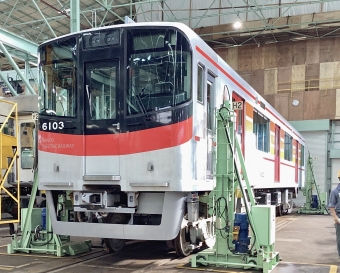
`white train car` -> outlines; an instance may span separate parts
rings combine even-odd
[[[260,202],[276,204],[280,211],[289,212],[300,181],[304,178],[304,138],[196,34],[184,24],[156,22],[113,26],[74,33],[45,42],[39,48],[39,157],[39,189],[45,190],[54,232],[59,234],[105,238],[106,245],[111,250],[121,250],[126,239],[173,241],[177,254],[185,256],[204,242],[209,245],[213,240],[213,226],[209,204],[209,194],[214,188],[215,142],[215,109],[219,108],[224,99],[234,100],[236,106],[244,105],[237,112],[237,134],[241,143],[251,183]],[[95,219],[92,215],[100,215],[104,220]],[[199,203],[199,210],[192,209]]]

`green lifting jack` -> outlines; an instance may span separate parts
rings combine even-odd
[[[34,208],[34,205],[38,188],[38,172],[36,168],[34,176],[34,181],[28,207],[21,209],[21,233],[20,240],[17,234],[12,235],[12,239],[11,243],[7,245],[7,253],[12,254],[16,252],[53,254],[57,256],[75,255],[89,251],[91,248],[91,240],[75,242],[70,241],[70,237],[54,234],[53,231],[47,207],[45,208]]]
[[[230,101],[225,101],[217,113],[217,144],[216,167],[216,186],[209,196],[209,200],[210,212],[213,217],[216,242],[213,248],[204,250],[192,256],[191,261],[191,267],[208,266],[261,270],[265,273],[271,272],[280,260],[279,253],[274,251],[275,239],[275,207],[268,205],[256,205],[254,195],[249,182],[242,153],[237,139],[235,135],[234,125],[235,113],[232,109]],[[235,192],[241,189],[245,211],[243,215],[239,213],[235,213]],[[244,223],[236,225],[235,221],[240,215],[247,220],[246,228],[244,228]],[[241,236],[245,237],[242,244]],[[246,235],[242,234],[246,230]]]
[[[313,169],[313,159],[309,152],[308,153],[307,165],[306,172],[306,184],[304,188],[302,188],[303,194],[306,198],[306,202],[302,208],[299,208],[297,212],[303,214],[328,214],[327,205],[327,192],[321,192],[318,185],[317,185]],[[313,194],[314,191],[317,194]]]

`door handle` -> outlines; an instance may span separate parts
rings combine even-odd
[[[116,127],[117,130],[120,130],[120,123],[119,122],[115,124],[112,124],[112,126]]]

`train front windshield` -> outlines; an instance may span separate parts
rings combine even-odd
[[[40,79],[40,88],[39,92],[40,98],[39,105],[41,114],[59,116],[67,116],[74,117],[76,113],[75,111],[76,107],[75,95],[76,95],[76,38],[72,38],[65,41],[52,43],[45,47],[43,47],[40,53],[41,63],[44,65],[40,67],[39,75]]]
[[[146,29],[140,30],[133,29],[129,31],[128,40],[130,41],[128,49],[128,71],[127,108],[127,115],[150,112],[164,109],[176,106],[191,99],[190,71],[191,63],[191,56],[188,44],[184,37],[176,31],[167,29],[163,30]]]
[[[177,111],[181,106],[185,107],[192,97],[191,82],[192,53],[189,42],[179,30],[171,27],[133,27],[125,27],[103,28],[53,40],[39,47],[39,74],[40,78],[39,97],[40,115],[54,119],[58,117],[73,118],[79,118],[80,123],[84,122],[89,134],[102,133],[104,128],[108,128],[113,124],[119,124],[120,132],[124,131],[124,119],[135,118],[150,121],[148,117],[166,111]],[[179,122],[179,120],[168,120],[166,123]],[[153,126],[158,126],[156,121]],[[159,125],[164,124],[163,120]],[[131,131],[131,127],[126,131]]]

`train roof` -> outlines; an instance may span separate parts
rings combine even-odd
[[[57,37],[46,41],[41,44],[40,45],[40,46],[54,41],[55,40],[59,40],[64,38],[69,37],[83,33],[93,32],[102,30],[106,29],[123,28],[128,28],[142,26],[158,26],[167,27],[167,26],[171,27],[176,27],[181,30],[185,32],[186,34],[191,33],[196,34],[193,30],[183,23],[175,22],[143,22],[139,23],[125,24],[114,25],[96,28],[93,28],[76,32]]]

